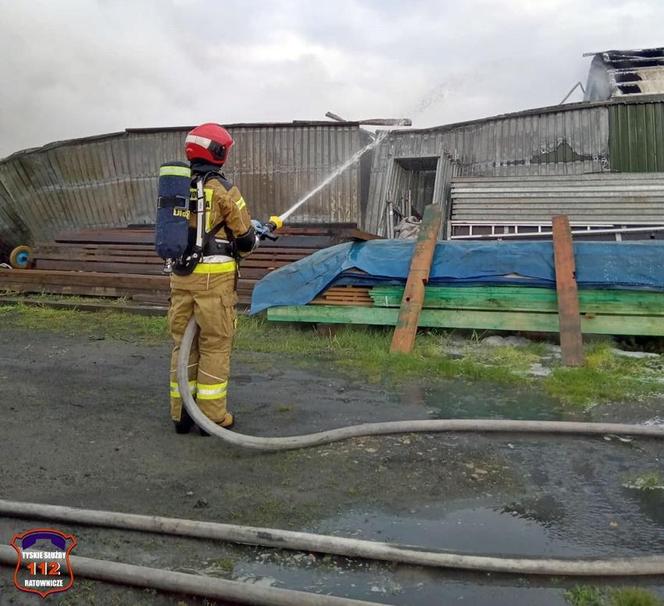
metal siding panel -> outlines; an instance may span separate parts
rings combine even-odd
[[[157,188],[158,167],[163,161],[183,158],[184,130],[117,133],[104,138],[54,144],[13,156],[0,163],[0,233],[7,233],[10,245],[42,238],[51,239],[57,231],[87,227],[122,226],[132,223],[153,223]],[[227,172],[237,181],[249,203],[252,215],[264,217],[284,211],[343,163],[362,146],[358,125],[321,125],[268,125],[255,128],[249,125],[231,129],[237,144],[227,166]],[[359,222],[360,169],[354,165],[316,196],[310,207],[294,220],[323,222],[344,221]]]
[[[66,229],[75,223],[76,217],[75,212],[61,188],[62,177],[57,159],[52,152],[52,150],[47,150],[44,155],[49,167],[50,181],[49,186],[51,190],[51,195],[58,201],[58,206],[61,210],[62,214],[65,219]]]
[[[39,221],[41,209],[39,201],[32,193],[30,184],[30,180],[26,175],[21,157],[10,166],[8,166],[7,178],[4,182],[14,202],[14,209],[25,225],[29,227]]]
[[[97,209],[90,203],[90,199],[87,192],[88,184],[86,178],[86,170],[84,164],[84,156],[87,149],[87,145],[82,152],[80,145],[71,146],[69,155],[71,160],[72,175],[71,186],[79,195],[81,207],[85,208],[88,214],[88,222],[83,226],[90,227],[99,225],[103,221],[99,221]]]
[[[660,101],[654,101],[650,103],[630,104],[617,104],[610,106],[609,111],[611,166],[613,170],[629,172],[652,171],[660,172],[664,171],[664,104]]]
[[[645,170],[652,171],[656,170],[656,154],[655,143],[652,137],[648,136],[646,139],[646,143],[644,147],[645,157]],[[645,131],[649,134],[654,132],[654,107],[652,104],[644,105],[644,125]]]
[[[272,199],[278,202],[284,199],[283,182],[280,175],[283,174],[283,155],[285,152],[285,142],[282,129],[277,127],[273,132],[273,144],[271,158],[271,183],[273,188]],[[279,214],[282,210],[271,210],[270,215]]]
[[[310,130],[310,144],[312,145],[315,168],[313,182],[310,188],[313,188],[320,184],[327,175],[324,174],[323,159],[323,154],[321,136],[321,130],[318,126]],[[314,217],[322,214],[323,209],[322,198],[323,192],[321,191],[313,198],[311,206],[302,207],[304,216]],[[329,196],[330,183],[326,188]]]
[[[518,181],[507,178],[486,178],[473,180],[458,178],[454,180],[452,194],[454,219],[461,221],[531,221],[548,222],[553,214],[561,213],[568,214],[573,221],[604,222],[612,223],[621,221],[632,224],[655,222],[664,225],[664,174],[636,174],[628,175],[607,173],[603,175],[554,176],[546,178],[530,178]]]
[[[4,251],[7,252],[13,247],[22,243],[30,243],[30,233],[24,221],[16,211],[14,207],[15,200],[6,185],[9,179],[8,171],[6,170],[6,166],[0,165],[0,243]]]
[[[546,176],[582,174],[589,171],[599,172],[608,170],[609,122],[606,106],[589,106],[571,110],[532,112],[516,116],[496,118],[439,131],[433,137],[432,132],[392,131],[378,147],[374,155],[371,173],[372,179],[367,206],[367,229],[375,230],[381,209],[385,201],[387,172],[384,167],[398,157],[443,156],[447,153],[459,158],[453,169],[460,175]]]

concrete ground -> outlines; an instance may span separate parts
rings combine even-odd
[[[7,499],[308,531],[412,544],[473,554],[547,556],[620,556],[661,553],[664,549],[664,491],[625,489],[624,484],[646,472],[664,472],[664,443],[655,440],[501,435],[423,435],[360,439],[319,448],[278,454],[260,454],[232,449],[216,438],[174,434],[168,415],[167,389],[168,347],[21,330],[0,327],[0,398],[3,421],[0,425],[0,495]],[[237,415],[237,431],[259,435],[297,434],[367,421],[449,417],[496,417],[641,421],[662,415],[662,401],[596,407],[592,413],[569,412],[540,393],[523,388],[429,378],[397,385],[369,383],[341,374],[328,360],[296,359],[278,355],[239,353],[234,359],[230,391],[231,408]],[[409,606],[462,603],[477,605],[565,604],[564,591],[580,583],[607,584],[600,579],[533,578],[436,570],[136,533],[60,525],[55,527],[76,534],[79,543],[74,554],[368,600]],[[77,579],[69,593],[48,597],[51,603],[109,605],[138,604],[202,604],[206,601]],[[0,567],[0,604],[37,604],[41,599],[14,590],[9,567]],[[0,518],[0,536],[6,545],[13,534],[41,524],[28,520]],[[664,597],[664,578],[613,580],[612,585],[642,585]]]

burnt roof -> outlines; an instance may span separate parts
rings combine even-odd
[[[657,48],[624,50],[611,50],[595,53],[590,68],[586,93],[586,100],[601,100],[623,96],[657,94],[664,93],[664,47]]]
[[[596,53],[607,67],[614,70],[635,69],[647,67],[655,67],[664,66],[664,47],[657,48],[626,50],[610,50]]]

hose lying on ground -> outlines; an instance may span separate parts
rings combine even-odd
[[[297,436],[279,437],[258,437],[239,433],[225,429],[209,420],[199,409],[189,390],[188,363],[191,348],[197,329],[193,316],[185,331],[180,348],[177,366],[177,378],[180,392],[186,409],[196,424],[204,430],[233,445],[256,450],[273,451],[296,449],[321,445],[362,436],[430,432],[504,432],[570,434],[621,434],[664,438],[664,426],[651,426],[632,424],[544,421],[476,419],[426,420],[415,420],[375,423],[368,423]]]
[[[68,507],[0,500],[0,515],[74,524],[149,532],[165,535],[172,535],[226,541],[242,544],[319,553],[422,566],[527,575],[568,576],[628,576],[664,574],[664,555],[596,559],[561,559],[479,556],[429,550],[419,547],[276,529],[243,526],[191,520],[73,508]]]
[[[133,565],[117,562],[77,556],[70,556],[70,562],[74,576],[78,576],[102,581],[189,595],[193,595],[236,603],[264,606],[376,606],[376,602],[369,602],[270,587],[262,587],[246,583],[166,570]],[[12,547],[0,545],[0,563],[15,567],[18,555]]]

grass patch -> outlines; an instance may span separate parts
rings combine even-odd
[[[102,337],[134,342],[135,341],[151,344],[163,343],[169,339],[165,318],[156,316],[146,316],[112,311],[86,312],[75,310],[23,305],[0,306],[0,320],[5,326],[33,331],[41,331],[56,332],[72,336]]]
[[[565,593],[565,599],[570,606],[661,606],[662,602],[656,595],[649,591],[638,587],[627,587],[612,589],[603,589],[596,586],[582,585],[584,586],[577,586]]]
[[[226,576],[231,575],[235,567],[235,559],[228,557],[226,557],[210,561],[210,565],[206,570],[207,573],[221,573]]]
[[[525,346],[508,346],[488,347],[482,344],[479,337],[453,342],[448,331],[428,330],[419,335],[413,354],[389,354],[393,330],[389,327],[342,326],[330,336],[318,335],[310,325],[292,325],[269,322],[261,317],[240,316],[234,346],[237,351],[272,353],[341,366],[348,374],[376,383],[387,379],[395,381],[412,377],[461,378],[508,384],[536,385],[549,395],[571,405],[586,406],[601,402],[637,399],[664,391],[661,375],[664,370],[664,357],[638,359],[614,355],[610,339],[596,339],[586,346],[586,365],[581,368],[566,368],[554,364],[551,375],[541,380],[529,377],[527,371],[531,365],[542,362],[547,350],[545,343],[531,343]],[[3,326],[21,328],[35,332],[46,331],[93,338],[108,338],[153,345],[169,343],[166,318],[108,311],[91,312],[24,305],[0,306],[0,320]],[[461,357],[449,355],[445,352],[451,346],[462,349]]]
[[[606,602],[605,594],[599,587],[593,586],[576,586],[565,593],[565,600],[572,606],[605,606]]]
[[[417,375],[448,378],[457,377],[512,383],[523,382],[523,378],[511,372],[515,368],[514,357],[521,355],[516,352],[511,359],[505,350],[484,358],[469,356],[458,360],[449,358],[444,354],[442,346],[445,336],[435,332],[419,335],[413,354],[393,354],[389,352],[393,329],[382,327],[342,327],[331,336],[316,335],[310,326],[276,325],[261,318],[245,318],[240,318],[234,346],[239,350],[311,356],[329,360],[344,367],[350,373],[360,375],[369,381],[375,382],[385,378],[405,378]],[[501,350],[515,349],[506,347]],[[523,354],[529,358],[532,354]]]
[[[540,355],[534,350],[537,348],[525,347],[521,347],[499,346],[500,347],[485,348],[481,354],[481,358],[488,364],[510,368],[517,372],[522,372],[527,370],[531,365],[540,361]]]
[[[643,491],[660,490],[664,489],[664,479],[660,473],[656,471],[651,471],[639,475],[629,480],[623,484],[624,487]]]
[[[551,395],[568,404],[586,406],[602,401],[621,401],[631,399],[641,399],[661,392],[664,388],[659,378],[659,358],[654,361],[630,358],[617,355],[612,351],[612,344],[604,339],[590,344],[585,350],[585,366],[578,368],[568,368],[560,367],[554,368],[552,374],[544,380],[544,389]]]

